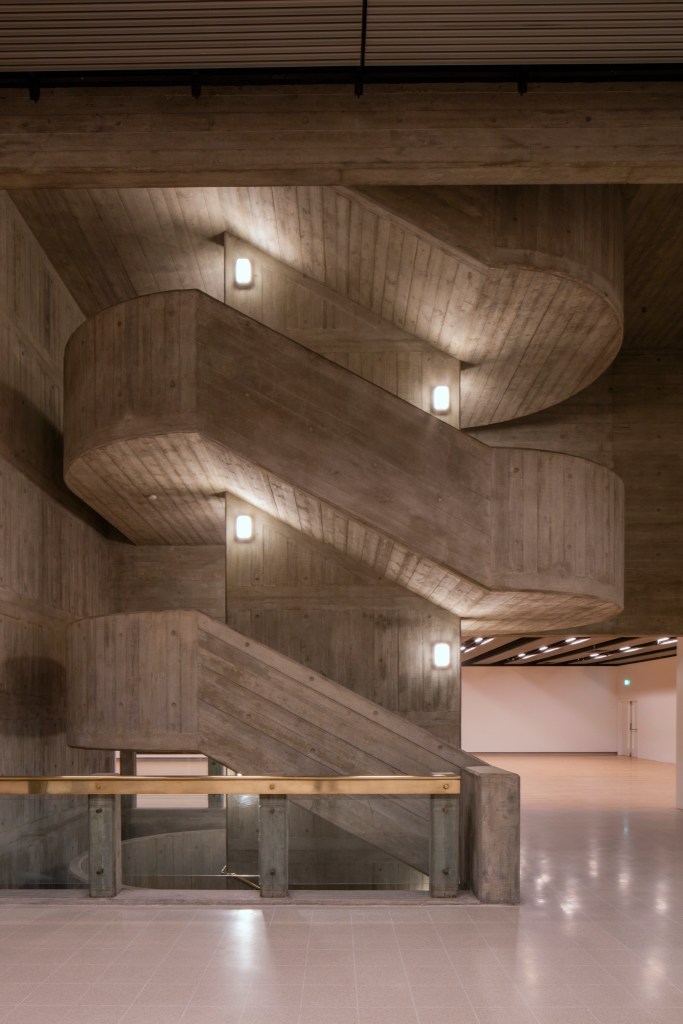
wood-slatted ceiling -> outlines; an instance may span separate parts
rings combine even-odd
[[[363,0],[250,0],[145,0],[87,0],[22,0],[12,3],[0,2],[0,72],[90,69],[238,68],[348,66],[360,63]],[[683,58],[683,3],[621,0],[527,0],[404,2],[393,0],[369,0],[365,60],[368,66],[457,64],[462,65],[676,62]]]
[[[582,666],[621,666],[662,659],[675,656],[677,652],[677,638],[668,636],[592,636],[578,632],[573,635],[562,635],[499,637],[483,636],[463,638],[461,649],[462,666],[483,667],[489,666],[508,667],[534,666],[541,667]]]
[[[367,61],[372,64],[556,64],[621,61],[677,61],[683,51],[683,4],[676,2],[650,3],[603,1],[565,2],[561,0],[507,0],[455,3],[445,0],[423,3],[398,3],[387,0],[369,0]]]
[[[96,68],[124,69],[346,65],[358,62],[361,12],[360,0],[325,0],[315,3],[280,0],[176,0],[60,2],[40,0],[26,0],[16,3],[0,3],[0,66],[3,70]]]

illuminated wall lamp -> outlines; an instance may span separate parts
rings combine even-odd
[[[253,520],[250,515],[238,515],[235,520],[235,538],[237,541],[244,542],[252,540],[254,535]]]
[[[439,642],[432,645],[432,664],[434,668],[448,668],[451,664],[451,644],[444,642]]]
[[[250,287],[253,282],[253,269],[251,259],[243,257],[235,260],[234,269],[234,282],[237,287],[244,288]]]
[[[450,388],[445,385],[438,385],[432,389],[431,396],[431,407],[433,413],[444,414],[450,412]]]

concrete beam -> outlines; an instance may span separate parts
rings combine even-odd
[[[183,86],[160,89],[42,89],[39,103],[31,104],[24,90],[4,89],[0,94],[0,188],[199,186],[298,184],[520,184],[529,183],[680,182],[683,178],[683,141],[680,134],[680,83],[611,83],[531,84],[523,97],[512,84],[373,85],[360,100],[347,85],[291,87],[218,87],[206,91],[199,104]]]

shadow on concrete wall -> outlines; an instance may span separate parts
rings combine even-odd
[[[64,733],[65,728],[66,706],[66,676],[64,666],[53,658],[27,655],[8,658],[0,666],[0,738],[11,736],[23,737],[28,744],[34,738],[40,742],[48,736]],[[2,764],[5,759],[0,749],[0,769],[6,772],[8,767]]]
[[[64,445],[62,432],[33,402],[15,388],[0,380],[0,456],[16,467],[33,482],[80,519],[86,522],[104,535],[118,540],[121,535],[67,488],[63,478]]]
[[[40,482],[48,483],[66,490],[62,475],[63,449],[63,437],[58,427],[24,395],[4,382],[0,381],[0,447],[6,458],[25,472],[32,471],[30,475],[38,474]]]

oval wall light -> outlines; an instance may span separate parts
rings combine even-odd
[[[438,385],[432,389],[431,398],[431,408],[433,412],[442,414],[447,413],[450,409],[450,388],[446,385]]]
[[[237,515],[235,522],[235,539],[242,542],[252,540],[254,535],[253,524],[253,518],[249,515]]]
[[[243,257],[235,260],[234,271],[234,282],[237,287],[250,287],[253,282],[253,269],[251,259]]]
[[[444,642],[437,642],[432,645],[432,665],[436,668],[448,668],[451,664],[451,644]]]

